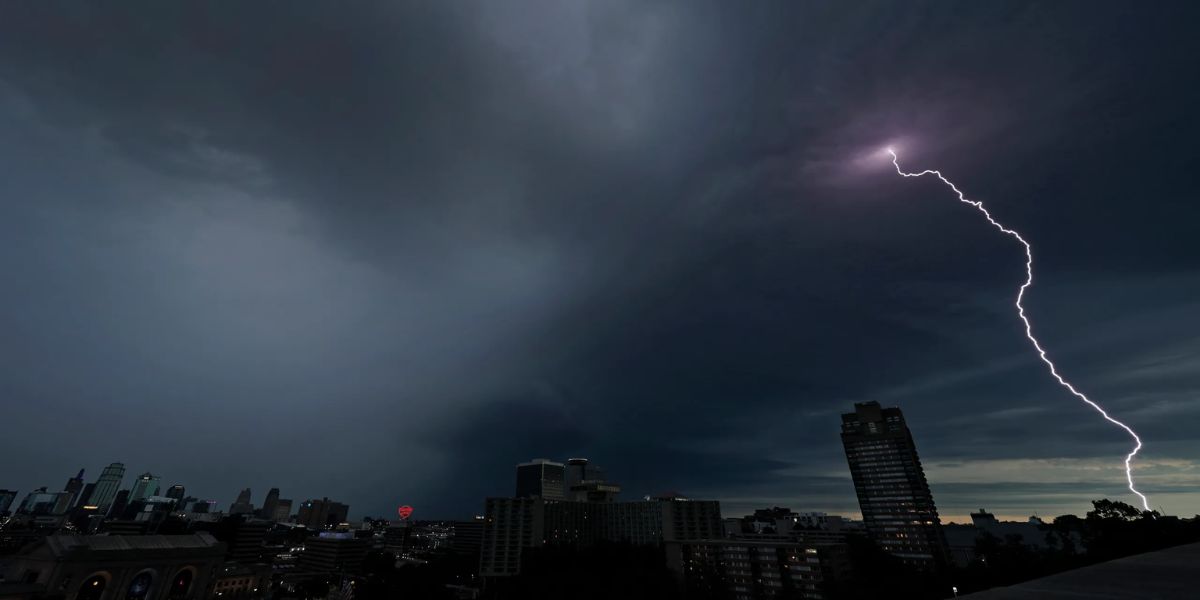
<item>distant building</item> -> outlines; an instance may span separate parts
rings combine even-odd
[[[99,514],[107,514],[120,488],[125,470],[123,463],[115,462],[104,468],[95,485],[89,503],[98,507]]]
[[[25,591],[4,598],[68,598],[72,600],[106,600],[117,598],[132,600],[182,600],[202,597],[209,585],[211,576],[222,562],[224,546],[207,534],[161,536],[93,536],[51,535],[25,547],[20,553],[5,562],[4,581],[20,583]]]
[[[111,506],[108,511],[109,517],[115,519],[124,519],[129,504],[130,490],[119,490],[111,501]]]
[[[225,561],[243,564],[252,564],[259,561],[266,536],[271,527],[270,522],[250,518],[246,515],[231,515],[214,522],[201,522],[194,525],[195,530],[209,533],[226,545]]]
[[[81,509],[87,506],[91,506],[91,499],[96,485],[94,482],[85,484],[78,495],[74,504],[75,508]]]
[[[488,498],[486,502],[480,559],[480,574],[489,577],[514,575],[519,572],[522,552],[526,548],[553,546],[585,547],[600,541],[626,542],[639,545],[652,545],[672,541],[683,541],[720,538],[722,531],[719,503],[715,501],[696,501],[675,497],[653,499],[633,502],[581,502],[532,498]]]
[[[553,500],[559,500],[564,499],[565,466],[561,463],[553,462],[546,459],[535,459],[530,462],[517,465],[516,470],[516,489],[515,498],[527,498],[538,497]]]
[[[285,522],[289,521],[291,514],[293,502],[291,499],[279,499],[271,519],[276,522]]]
[[[17,490],[0,489],[0,516],[6,515],[10,511],[18,492]]]
[[[74,494],[67,492],[48,492],[46,487],[42,487],[27,494],[17,512],[21,514],[38,516],[51,515],[63,515],[71,508],[71,504]]]
[[[329,526],[335,526],[346,521],[348,517],[348,505],[332,501],[327,498],[323,498],[319,500],[314,499],[301,503],[297,515],[297,523],[313,530],[322,530]]]
[[[855,403],[855,412],[842,415],[842,439],[867,533],[882,549],[916,567],[935,570],[947,564],[948,552],[939,517],[910,431],[899,408],[882,408],[877,402]]]
[[[280,492],[279,488],[271,488],[265,497],[264,502],[259,512],[259,516],[264,519],[273,520],[278,506]]]
[[[298,557],[297,566],[299,570],[328,573],[341,572],[353,573],[359,570],[368,550],[369,544],[367,539],[356,538],[352,533],[322,532],[305,540],[303,553]]]
[[[160,486],[160,477],[147,472],[139,476],[134,483],[129,498],[130,501],[140,501],[159,494]]]
[[[976,543],[987,535],[993,536],[1004,542],[1015,541],[1032,548],[1039,549],[1046,547],[1050,528],[1034,515],[1026,521],[1000,521],[992,514],[981,508],[978,512],[971,513],[972,524],[946,524],[943,528],[951,556],[956,565],[964,567],[976,559]],[[1082,547],[1082,538],[1074,541],[1076,549]]]
[[[186,488],[181,484],[175,484],[168,488],[165,495],[167,497],[175,500],[182,510],[183,501],[186,497]]]
[[[81,468],[75,477],[69,478],[64,487],[63,491],[71,494],[70,504],[74,506],[85,486],[83,479],[85,470]]]
[[[251,488],[244,488],[239,494],[235,502],[230,505],[229,515],[249,514],[254,512],[254,507],[251,501]]]

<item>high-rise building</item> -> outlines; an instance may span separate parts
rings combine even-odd
[[[74,495],[69,492],[48,492],[46,487],[41,487],[36,490],[29,492],[19,507],[18,513],[41,516],[46,515],[62,515],[69,510]]]
[[[150,497],[158,495],[160,488],[160,477],[147,472],[139,476],[134,483],[130,495],[130,501],[140,501]]]
[[[565,466],[561,463],[553,462],[546,459],[535,459],[530,462],[516,465],[516,498],[530,498],[537,497],[555,500],[564,498]]]
[[[276,509],[278,505],[280,490],[277,488],[271,488],[267,494],[263,504],[259,511],[259,515],[261,518],[270,520],[274,519]]]
[[[83,479],[84,473],[84,469],[80,469],[77,475],[69,479],[64,487],[63,491],[69,493],[73,503],[78,499],[85,485]]]
[[[10,509],[18,493],[17,490],[0,489],[0,516],[5,515]]]
[[[882,549],[915,566],[926,569],[937,569],[946,564],[949,555],[936,508],[910,431],[899,408],[882,408],[877,402],[855,403],[855,412],[842,415],[842,439],[867,533]]]
[[[125,469],[123,463],[115,462],[104,468],[95,484],[92,495],[89,501],[91,505],[97,506],[99,514],[105,514],[111,507],[121,485]]]
[[[290,519],[293,502],[291,499],[279,499],[274,513],[270,519],[279,522],[286,522]]]
[[[251,501],[251,488],[244,488],[239,494],[236,501],[231,505],[229,513],[232,515],[246,514],[254,512],[254,507]]]
[[[90,505],[90,501],[96,485],[94,482],[85,484],[76,498],[75,505],[76,508],[82,508]]]
[[[490,577],[514,575],[519,572],[523,549],[550,546],[588,547],[599,541],[625,542],[635,545],[657,545],[668,542],[687,541],[719,538],[722,533],[720,509],[718,501],[697,501],[676,497],[666,497],[630,502],[585,502],[550,500],[538,497],[521,498],[490,498],[486,500],[480,559],[481,574]]]
[[[332,501],[326,497],[320,500],[312,499],[300,504],[297,515],[297,523],[313,530],[321,530],[332,525],[337,525],[346,521],[348,517],[348,505]]]
[[[109,517],[113,519],[124,519],[126,510],[129,505],[130,490],[119,490],[116,494],[111,503],[108,513]]]
[[[165,493],[165,497],[175,500],[179,505],[186,498],[186,488],[181,484],[175,484],[168,488]]]

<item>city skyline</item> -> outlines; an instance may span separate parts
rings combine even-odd
[[[1130,500],[1120,463],[1129,441],[1064,392],[1031,354],[1009,303],[1021,256],[937,184],[863,167],[863,155],[899,140],[906,169],[939,168],[1038,248],[1038,282],[1025,300],[1042,340],[1072,382],[1138,431],[1145,443],[1134,469],[1155,510],[1189,515],[1200,502],[1200,404],[1196,403],[1200,244],[1195,242],[1200,44],[1188,27],[1197,9],[1182,3],[1145,11],[1078,4],[823,6],[782,3],[741,11],[713,5],[582,2],[521,11],[500,5],[372,5],[355,9],[299,3],[286,12],[244,3],[200,8],[0,6],[0,267],[8,292],[0,297],[2,425],[0,487],[57,489],[83,466],[90,484],[113,460],[125,463],[123,490],[145,472],[227,506],[246,487],[295,501],[333,497],[361,515],[390,515],[401,503],[460,517],[479,512],[478,498],[511,492],[510,467],[537,457],[591,457],[616,474],[627,498],[668,491],[720,501],[733,515],[776,504],[851,516],[858,512],[837,429],[846,406],[871,401],[903,408],[943,519],[965,521],[982,506],[1005,518],[1085,513],[1092,499]]]

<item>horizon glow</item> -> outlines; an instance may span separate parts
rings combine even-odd
[[[1059,373],[1056,366],[1047,356],[1047,352],[1033,334],[1031,322],[1025,313],[1023,302],[1025,293],[1033,285],[1033,258],[1031,244],[1016,231],[1006,227],[993,218],[989,211],[985,209],[982,202],[971,200],[939,171],[928,169],[913,173],[905,172],[898,163],[898,156],[893,147],[889,146],[884,150],[891,155],[891,161],[897,173],[903,177],[920,177],[926,175],[934,175],[956,194],[960,202],[973,206],[996,228],[1020,242],[1024,246],[1026,258],[1026,279],[1019,289],[1015,302],[1019,318],[1024,323],[1026,336],[1037,351],[1041,360],[1047,365],[1052,376],[1066,389],[1101,414],[1104,419],[1119,427],[1129,434],[1135,442],[1135,447],[1126,457],[1124,462],[1126,478],[1129,490],[1140,498],[1145,510],[1151,510],[1147,497],[1135,488],[1132,472],[1132,461],[1143,446],[1141,439],[1132,428],[1111,416],[1098,404],[1079,391]]]

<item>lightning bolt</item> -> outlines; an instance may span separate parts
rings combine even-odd
[[[898,156],[892,147],[886,149],[898,174],[906,178],[933,175],[953,191],[961,202],[974,207],[986,218],[989,223],[1005,234],[1011,236],[1023,245],[1026,257],[1026,279],[1019,289],[1015,302],[1018,314],[1024,324],[1026,336],[1037,351],[1041,360],[1047,365],[1052,376],[1072,394],[1097,411],[1104,419],[1122,429],[1134,440],[1135,446],[1124,460],[1125,472],[1129,490],[1140,498],[1145,511],[1150,509],[1147,497],[1136,489],[1133,478],[1131,462],[1143,446],[1142,441],[1132,428],[1111,416],[1098,404],[1079,391],[1059,373],[1055,364],[1048,358],[1047,353],[1033,333],[1031,323],[1025,312],[1023,301],[1026,292],[1033,285],[1033,258],[1031,244],[1016,231],[1006,227],[993,218],[981,201],[971,200],[938,170],[929,170],[913,173],[903,171],[898,162]]]

